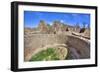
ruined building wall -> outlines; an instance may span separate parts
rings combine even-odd
[[[79,59],[80,58],[89,58],[90,56],[90,46],[91,45],[87,44],[88,43],[83,40],[73,36],[70,36],[62,34],[63,35],[59,34],[61,35],[53,34],[32,34],[30,35],[25,35],[24,41],[25,40],[24,42],[25,46],[24,45],[25,51],[25,60],[27,60],[31,57],[33,52],[39,48],[45,47],[46,45],[61,44],[65,44],[69,46],[70,47],[69,50],[73,50],[72,51],[74,54],[73,49],[75,49],[77,53],[78,52],[80,55]]]

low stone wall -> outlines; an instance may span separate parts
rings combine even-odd
[[[45,47],[47,45],[60,44],[64,44],[68,45],[70,51],[70,47],[72,47],[77,50],[75,51],[79,53],[79,57],[77,58],[89,58],[90,56],[90,52],[89,48],[90,48],[89,44],[83,40],[80,39],[76,37],[66,35],[62,34],[32,34],[30,35],[25,35],[24,38],[25,42],[24,40],[25,47],[24,45],[25,51],[25,61],[29,60],[31,58],[32,54],[33,53],[39,48]],[[71,51],[73,55],[73,53],[75,52]],[[73,50],[72,48],[71,50]]]

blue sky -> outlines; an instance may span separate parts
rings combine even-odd
[[[84,22],[87,26],[90,26],[90,14],[76,13],[68,13],[54,12],[47,12],[33,11],[24,11],[24,25],[25,27],[34,28],[32,27],[37,27],[41,19],[42,20],[43,20],[47,23],[51,25],[53,22],[53,21],[58,20],[56,21],[61,21],[63,23],[73,26],[78,23],[80,27],[82,27]]]

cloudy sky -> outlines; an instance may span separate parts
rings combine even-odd
[[[84,24],[86,24],[86,26],[90,26],[90,14],[76,13],[68,13],[54,12],[46,12],[32,11],[24,11],[24,23],[25,27],[31,27],[29,28],[37,27],[41,19],[42,20],[43,20],[47,23],[51,25],[52,25],[53,21],[58,20],[56,21],[61,21],[63,23],[68,24],[73,26],[78,23],[81,28],[83,25]]]

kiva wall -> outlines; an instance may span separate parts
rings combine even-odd
[[[79,55],[79,58],[89,58],[90,56],[90,47],[89,43],[88,43],[85,41],[79,38],[72,36],[62,34],[58,35],[60,34],[32,34],[30,35],[25,35],[24,39],[25,41],[24,40],[25,47],[24,45],[25,51],[25,59],[26,61],[30,59],[32,55],[32,53],[33,53],[38,49],[46,46],[47,45],[60,44],[64,44],[68,45],[69,49],[72,53],[73,55],[76,51]],[[76,49],[75,50],[75,51],[72,50]]]

